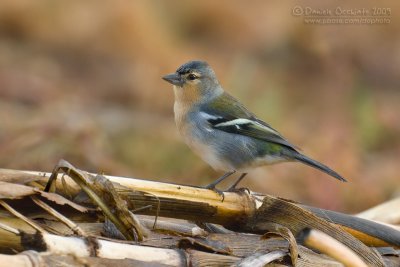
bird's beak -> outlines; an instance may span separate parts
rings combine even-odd
[[[162,79],[163,79],[168,82],[176,86],[181,86],[183,85],[183,81],[181,77],[178,73],[171,73],[173,74],[169,74],[162,77]]]

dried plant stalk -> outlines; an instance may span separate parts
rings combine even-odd
[[[289,201],[266,195],[256,195],[250,192],[226,192],[224,202],[220,195],[212,191],[201,188],[127,178],[108,176],[95,176],[79,170],[62,160],[50,178],[58,194],[74,198],[81,187],[102,208],[107,217],[120,217],[113,213],[118,206],[128,207],[136,212],[149,215],[156,215],[207,223],[219,223],[231,230],[238,232],[246,232],[263,234],[271,229],[265,226],[271,223],[282,225],[285,230],[284,237],[291,240],[306,227],[310,225],[330,235],[352,249],[356,253],[369,265],[378,266],[383,266],[383,258],[373,250],[365,246],[356,238],[348,234],[352,230],[355,237],[360,234],[367,234],[376,238],[371,242],[381,242],[395,246],[400,245],[400,233],[390,228],[346,215],[336,214],[330,211],[314,210]],[[226,245],[211,239],[217,235],[206,236],[202,239],[194,237],[189,232],[192,228],[182,229],[178,225],[164,224],[166,231],[159,231],[160,224],[155,231],[151,234],[149,239],[145,239],[140,243],[154,246],[165,247],[177,245],[185,249],[191,259],[198,259],[197,265],[202,266],[206,262],[217,262],[225,264],[237,263],[242,257],[246,257],[254,253],[254,247],[248,247],[248,250]],[[10,174],[14,179],[28,175],[30,183],[42,185],[49,180],[50,174],[6,170],[4,174],[0,169],[0,179],[6,179]],[[298,246],[297,251],[293,250],[291,254],[292,262],[302,264],[307,257],[314,263],[323,257],[317,254],[309,254],[304,247]],[[21,188],[22,197],[38,193],[43,194],[39,189]],[[211,259],[209,253],[199,252],[199,249],[218,254],[216,258]],[[157,241],[157,235],[167,237],[171,241]],[[126,228],[120,232],[128,231],[129,227],[124,220],[118,222]],[[53,249],[54,251],[71,247],[67,244]],[[112,242],[103,246],[113,247],[118,242]],[[63,179],[58,179],[60,169],[63,173]],[[90,250],[88,255],[94,255],[98,252]],[[129,218],[131,213],[127,210],[124,214]],[[239,237],[247,241],[244,235],[240,233]],[[287,242],[282,248],[287,251],[288,247]],[[148,220],[145,224],[150,226],[152,221]],[[333,264],[325,259],[327,266]],[[229,236],[229,231],[220,236]],[[52,187],[50,182],[46,188]],[[62,238],[56,235],[55,239]],[[79,250],[84,251],[81,245]],[[271,252],[266,249],[265,253]]]
[[[42,233],[46,233],[48,232],[38,225],[33,221],[25,216],[14,209],[12,207],[2,200],[0,200],[0,205],[1,205],[7,210],[18,218],[22,220],[32,227],[38,231]]]
[[[358,255],[354,253],[354,251],[344,245],[340,242],[328,235],[320,231],[313,229],[306,228],[301,234],[302,241],[306,246],[319,251],[337,260],[343,264],[348,267],[369,267]]]
[[[35,197],[31,196],[31,199],[39,206],[45,210],[67,226],[75,233],[81,236],[86,236],[85,232],[76,224],[48,205],[46,203]]]

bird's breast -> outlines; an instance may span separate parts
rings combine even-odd
[[[179,103],[174,104],[175,121],[179,132],[185,142],[194,152],[215,169],[225,171],[232,170],[233,167],[219,156],[214,143],[216,141],[211,129],[209,123],[196,112],[190,111],[188,107]]]
[[[186,130],[188,113],[189,109],[189,106],[179,102],[175,102],[174,105],[174,110],[175,122],[179,131],[182,136]]]

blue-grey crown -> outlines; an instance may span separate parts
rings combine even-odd
[[[180,74],[185,74],[189,72],[191,70],[201,70],[209,67],[208,63],[204,61],[189,61],[181,66],[175,71]]]

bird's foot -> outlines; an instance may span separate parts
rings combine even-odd
[[[216,188],[215,186],[216,185],[212,183],[208,185],[203,188],[208,189],[213,191],[220,195],[222,197],[222,201],[220,202],[223,202],[225,197],[224,195],[224,191],[222,191]]]
[[[250,189],[246,187],[238,188],[234,187],[236,186],[232,186],[228,188],[225,192],[242,192],[247,191],[247,192],[250,196],[251,192]]]

